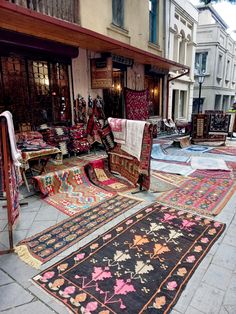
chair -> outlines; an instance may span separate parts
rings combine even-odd
[[[169,119],[162,118],[164,119],[163,120],[164,126],[168,134],[169,133],[174,133],[178,134],[178,130],[175,123],[171,118]]]

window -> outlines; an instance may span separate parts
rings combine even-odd
[[[206,72],[207,59],[208,53],[209,52],[203,52],[201,53],[196,53],[195,64],[195,69],[200,72]]]
[[[123,28],[124,26],[124,0],[112,0],[112,23],[115,24],[115,25]]]
[[[225,81],[227,81],[227,83],[230,79],[230,60],[227,60],[226,70],[226,74]]]
[[[149,41],[152,43],[156,44],[157,42],[157,0],[149,0]]]
[[[179,107],[179,117],[183,118],[185,115],[185,101],[186,97],[185,96],[186,92],[181,90],[180,92]]]
[[[223,62],[222,64],[223,56],[224,55],[219,54],[218,61],[217,73],[217,77],[222,78],[222,68]]]

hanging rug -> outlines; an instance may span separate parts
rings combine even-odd
[[[89,211],[85,211],[74,215],[73,217],[66,219],[59,223],[43,231],[21,241],[15,246],[15,251],[22,260],[28,264],[36,268],[50,260],[73,245],[78,242],[86,236],[128,210],[143,202],[143,200],[137,198],[120,195],[116,195],[116,196],[99,204],[89,209]]]
[[[98,313],[102,314],[121,313],[169,313],[180,296],[188,281],[208,251],[223,232],[225,225],[218,222],[171,208],[156,203],[141,210],[96,239],[81,248],[59,262],[51,266],[33,278],[34,283],[61,302],[73,313]]]

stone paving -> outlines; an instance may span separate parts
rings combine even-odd
[[[186,287],[174,308],[172,309],[171,314],[195,314],[199,313],[220,314],[236,314],[236,192],[222,211],[215,219],[226,224],[227,228],[221,237],[214,245],[203,260],[189,281]],[[40,272],[21,261],[16,254],[9,254],[0,256],[0,312],[7,314],[30,314],[69,313],[66,308],[37,287],[31,282],[31,278]],[[33,195],[26,198],[28,205],[21,208],[21,218],[14,231],[14,244],[27,237],[43,230],[53,225],[66,218],[67,216],[40,199],[39,195]],[[93,239],[133,213],[140,208],[154,201],[157,195],[150,192],[141,192],[135,196],[141,197],[145,200],[144,204],[139,205],[123,214],[91,234],[72,247],[65,251],[55,258],[41,267],[42,270],[49,266]],[[7,223],[6,218],[6,210],[2,208],[3,202],[0,202],[0,249],[6,249],[8,246],[8,234],[6,228]]]

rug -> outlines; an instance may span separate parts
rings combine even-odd
[[[180,176],[182,175],[168,173],[155,171],[152,171],[151,174],[154,177],[160,180],[173,185],[179,187],[179,185],[189,180],[190,180],[190,178],[185,176]]]
[[[201,178],[208,177],[224,179],[233,179],[234,177],[233,171],[215,170],[203,170],[205,169],[199,170],[198,169],[189,175],[192,177],[196,177]]]
[[[186,162],[188,161],[190,157],[188,156],[168,155],[164,150],[163,150],[160,144],[153,144],[151,154],[151,158],[156,159],[168,161],[170,160],[175,161]]]
[[[126,140],[127,126],[126,128],[127,121],[126,119],[108,118],[108,122],[112,130],[114,136],[114,140],[116,143],[125,144]]]
[[[228,171],[230,170],[227,166],[224,160],[222,159],[215,158],[191,156],[191,166],[193,169],[197,169],[214,170],[223,170]]]
[[[137,91],[126,88],[125,91],[125,103],[126,115],[126,119],[135,120],[147,120],[149,116],[149,109],[148,94],[148,90]]]
[[[184,183],[178,188],[169,192],[165,192],[161,195],[157,197],[157,201],[165,205],[175,207],[175,208],[188,210],[199,213],[205,215],[216,215],[222,210],[233,194],[236,190],[236,185],[233,180],[229,179],[222,179],[207,177],[203,178],[195,178]]]
[[[226,164],[233,173],[235,180],[236,178],[236,162],[226,161]]]
[[[89,164],[85,166],[85,171],[89,179],[94,185],[98,186],[107,191],[114,192],[121,192],[130,190],[135,188],[135,186],[127,181],[121,178],[116,177],[109,171],[108,164],[108,160],[106,159],[101,159],[89,163]]]
[[[35,176],[34,178],[38,184],[40,190],[42,194],[45,198],[44,199],[47,203],[55,207],[67,215],[71,216],[81,211],[87,210],[87,209],[96,204],[114,196],[116,193],[108,192],[98,187],[93,185],[87,178],[83,167],[73,167],[55,172],[51,172],[47,174],[39,176]]]
[[[93,207],[88,211],[82,212],[74,215],[73,217],[66,219],[59,223],[43,231],[23,240],[16,245],[15,251],[22,260],[28,264],[36,268],[50,260],[76,243],[86,236],[107,223],[111,220],[139,204],[143,201],[137,198],[120,195],[116,195],[116,196]]]
[[[236,159],[236,147],[234,146],[221,146],[223,147],[218,147],[213,149],[213,150],[210,151],[210,153],[217,154],[221,154],[235,156]]]
[[[210,115],[209,128],[209,134],[225,135],[227,136],[229,131],[230,121],[231,116],[228,114],[212,114]]]
[[[155,160],[151,160],[151,169],[153,170],[162,171],[164,172],[178,174],[183,176],[187,176],[193,172],[195,170],[191,168],[193,167],[183,164],[184,165],[180,164],[163,162]]]
[[[189,147],[187,147],[182,149],[181,151],[192,152],[206,152],[213,149],[212,147],[203,146],[199,145],[193,145]]]
[[[49,267],[33,278],[33,282],[52,296],[61,302],[73,313],[97,313],[101,314],[118,313],[169,313],[180,296],[188,281],[209,250],[224,231],[225,225],[218,222],[166,207],[156,203],[141,210],[96,239],[57,263]]]

